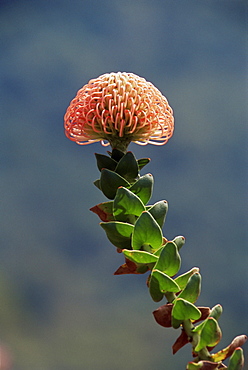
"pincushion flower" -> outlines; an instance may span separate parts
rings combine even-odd
[[[173,110],[169,105],[167,100],[157,88],[152,83],[148,82],[143,78],[131,73],[119,72],[117,73],[108,73],[91,80],[79,90],[76,96],[71,102],[66,112],[64,119],[65,134],[71,140],[79,144],[84,145],[100,141],[105,146],[110,144],[113,148],[126,149],[128,145],[131,141],[141,145],[151,144],[164,145],[173,134],[174,124]]]

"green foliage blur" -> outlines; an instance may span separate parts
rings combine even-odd
[[[180,234],[187,238],[182,251],[182,273],[193,266],[199,266],[203,280],[199,304],[213,306],[219,302],[224,308],[220,323],[223,333],[222,347],[229,344],[235,335],[247,332],[247,155],[247,120],[245,84],[246,73],[245,18],[246,1],[226,1],[116,0],[50,0],[2,0],[0,4],[0,26],[1,52],[0,56],[1,96],[1,171],[0,326],[0,341],[10,349],[13,357],[13,370],[74,370],[175,369],[183,369],[191,358],[190,347],[186,346],[173,357],[171,347],[178,335],[178,331],[162,328],[153,320],[152,311],[160,305],[151,301],[143,276],[113,276],[113,272],[123,263],[123,256],[116,253],[99,224],[98,217],[89,211],[92,206],[106,200],[93,184],[98,175],[94,152],[106,154],[106,149],[97,144],[81,147],[66,139],[63,132],[63,114],[77,90],[90,80],[106,72],[119,71],[133,72],[152,82],[168,99],[175,112],[175,134],[164,147],[129,145],[137,158],[150,157],[152,162],[145,168],[156,178],[152,202],[166,199],[170,205],[163,233],[169,240]]]

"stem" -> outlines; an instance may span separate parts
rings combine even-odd
[[[112,148],[113,149],[117,149],[123,152],[124,153],[126,153],[128,145],[129,145],[131,141],[130,138],[125,137],[121,138],[118,136],[116,137],[112,136],[112,137],[107,139],[109,142]]]
[[[193,352],[200,339],[200,335],[196,332],[193,332],[192,329],[194,329],[194,325],[192,323],[190,319],[186,320],[182,323],[183,328],[185,331],[191,343]],[[211,360],[211,356],[207,348],[205,347],[199,351],[197,352],[198,356],[197,359],[200,360]]]

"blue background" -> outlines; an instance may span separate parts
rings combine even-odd
[[[175,112],[175,134],[165,147],[130,145],[137,158],[148,156],[153,160],[145,169],[156,177],[152,203],[165,198],[169,203],[169,212],[163,233],[168,238],[183,234],[187,241],[182,251],[182,273],[194,266],[200,267],[204,282],[198,304],[210,306],[220,303],[225,308],[220,323],[223,333],[222,348],[230,343],[234,336],[247,332],[247,108],[246,82],[247,77],[246,20],[247,6],[244,1],[148,0],[76,0],[2,1],[0,5],[1,141],[1,171],[0,326],[0,341],[9,347],[13,357],[14,370],[107,370],[142,369],[183,369],[192,358],[189,344],[173,357],[170,348],[180,332],[157,326],[151,312],[160,305],[151,301],[145,282],[146,276],[112,276],[113,272],[123,263],[122,257],[108,241],[96,215],[87,210],[94,205],[106,200],[92,183],[98,176],[93,152],[106,153],[106,149],[97,144],[81,147],[66,139],[63,130],[63,116],[69,103],[79,89],[91,79],[107,72],[118,71],[134,72],[152,82],[168,99]]]

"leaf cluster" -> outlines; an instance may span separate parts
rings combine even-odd
[[[125,258],[125,262],[114,274],[141,274],[149,272],[147,283],[151,297],[156,303],[166,297],[167,303],[153,312],[154,317],[157,323],[164,327],[182,328],[181,333],[172,348],[174,354],[187,343],[191,343],[194,361],[187,364],[187,370],[227,369],[232,370],[242,369],[243,363],[243,353],[240,347],[247,339],[245,335],[236,337],[228,347],[214,354],[210,353],[216,345],[220,342],[222,335],[218,322],[220,316],[222,312],[222,307],[217,305],[211,309],[207,307],[200,307],[195,305],[201,291],[201,277],[199,268],[195,267],[182,274],[178,274],[181,266],[181,258],[179,252],[185,242],[185,238],[179,235],[169,242],[163,235],[162,228],[165,221],[168,209],[168,204],[166,200],[159,201],[152,205],[148,204],[152,195],[154,180],[152,174],[140,175],[140,170],[150,161],[147,157],[137,160],[132,152],[124,153],[115,149],[108,155],[96,154],[97,164],[101,176],[94,183],[109,200],[90,209],[97,214],[102,221],[100,225],[104,230],[110,242],[116,247],[118,252],[122,252]],[[221,362],[230,356],[228,368]]]

